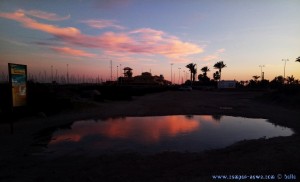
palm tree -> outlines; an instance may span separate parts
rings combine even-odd
[[[297,59],[296,57],[296,62],[300,62],[300,55]]]
[[[261,76],[254,75],[253,78],[256,83],[257,81],[260,77]]]
[[[216,81],[220,79],[220,75],[219,71],[215,71],[217,72],[213,73],[213,77],[215,81],[216,79]]]
[[[219,80],[221,80],[221,70],[227,66],[222,62],[224,61],[220,61],[216,63],[215,63],[214,67],[215,69],[219,69],[219,73],[220,77]]]
[[[202,73],[203,71],[203,76],[206,77],[207,76],[207,72],[211,70],[206,66],[202,68],[201,69]]]
[[[190,77],[192,79],[190,79],[193,83],[195,80],[195,76],[197,72],[196,65],[197,64],[191,63],[187,65],[186,64],[186,68],[188,68],[189,69],[191,74]]]
[[[293,76],[292,74],[292,76],[288,76],[286,80],[287,80],[288,84],[290,84],[294,83],[295,79]]]

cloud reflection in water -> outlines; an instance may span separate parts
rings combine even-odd
[[[247,139],[255,139],[263,137],[268,138],[278,136],[288,136],[294,134],[291,129],[279,126],[276,126],[265,119],[259,119],[225,116],[216,118],[210,115],[203,115],[191,116],[176,115],[172,116],[138,117],[112,118],[105,120],[92,120],[78,121],[73,123],[70,129],[58,130],[53,133],[52,140],[49,142],[47,150],[53,150],[59,152],[66,151],[71,154],[80,150],[90,153],[108,152],[115,151],[132,151],[150,153],[168,150],[185,151],[192,151],[194,152],[209,149],[225,147],[239,141]]]

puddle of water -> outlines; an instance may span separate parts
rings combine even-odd
[[[54,132],[45,153],[60,154],[75,154],[94,155],[106,153],[131,152],[136,152],[148,154],[160,152],[164,151],[197,152],[209,149],[223,148],[241,140],[249,139],[268,138],[278,136],[288,136],[293,134],[292,130],[286,127],[276,126],[265,119],[256,119],[227,116],[217,116],[203,115],[191,116],[175,115],[173,116],[137,117],[116,118],[105,120],[87,120],[74,122],[69,129],[61,129]]]

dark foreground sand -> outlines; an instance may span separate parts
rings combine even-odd
[[[275,175],[280,174],[296,174],[299,181],[300,175],[300,139],[299,135],[300,129],[300,111],[295,109],[287,109],[271,103],[264,103],[254,99],[262,93],[256,92],[209,92],[195,90],[191,92],[169,91],[135,98],[131,101],[121,101],[96,103],[86,108],[75,111],[69,111],[50,117],[34,117],[21,120],[14,124],[14,133],[11,135],[11,125],[0,123],[0,181],[119,181],[211,181],[211,174],[226,174],[230,175],[243,174]],[[69,155],[52,158],[40,154],[49,139],[51,133],[56,127],[82,119],[115,117],[120,116],[146,116],[169,115],[203,115],[201,114],[240,116],[255,118],[268,118],[272,123],[292,128],[296,134],[289,137],[279,137],[268,139],[260,139],[240,142],[224,149],[207,151],[199,153],[185,153],[169,152],[148,156],[137,154],[102,155],[94,157]],[[219,107],[232,107],[233,109],[224,110]],[[44,131],[42,136],[40,131]]]

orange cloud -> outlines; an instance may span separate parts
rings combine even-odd
[[[89,53],[88,53],[84,51],[70,48],[68,47],[51,47],[51,49],[57,52],[66,54],[75,56],[90,57],[94,57],[97,55]]]
[[[73,27],[69,27],[63,28],[53,25],[46,24],[42,23],[40,23],[28,17],[27,17],[25,13],[21,11],[17,11],[13,13],[0,13],[0,17],[1,17],[14,20],[18,22],[22,23],[23,26],[28,28],[42,31],[57,36],[72,37],[70,36],[74,37],[80,34],[80,30],[77,29]]]

